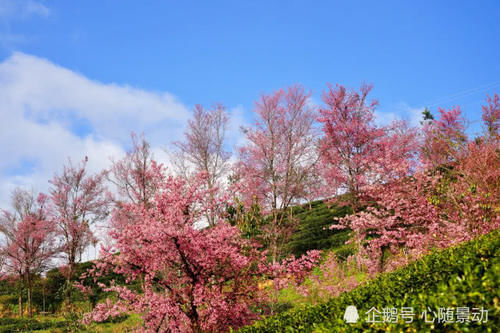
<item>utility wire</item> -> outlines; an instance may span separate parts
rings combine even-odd
[[[426,107],[431,108],[437,106],[446,102],[450,102],[458,99],[464,97],[472,95],[480,92],[485,91],[494,87],[500,85],[500,81],[496,81],[488,84],[483,85],[473,88],[462,91],[446,96],[441,97],[428,104],[425,104]]]

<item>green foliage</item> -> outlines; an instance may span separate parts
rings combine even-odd
[[[352,213],[351,208],[347,206],[339,206],[333,205],[330,207],[322,201],[314,201],[310,205],[297,206],[293,208],[292,213],[293,218],[299,219],[299,225],[292,235],[287,247],[288,252],[297,256],[304,254],[309,250],[316,249],[320,250],[336,248],[343,248],[340,254],[339,258],[344,259],[353,252],[351,247],[344,247],[345,242],[350,238],[350,231],[346,230],[330,230],[329,227],[335,223],[334,219],[343,217],[348,214]]]
[[[352,291],[343,294],[322,304],[311,306],[304,306],[257,322],[252,326],[242,328],[239,332],[346,332],[353,331],[376,332],[382,331],[403,332],[439,331],[484,332],[496,332],[500,324],[500,229],[460,246],[434,252],[411,264],[394,272],[383,274],[374,280]],[[476,322],[464,323],[427,323],[419,316],[428,307],[436,312],[438,308],[455,308],[460,307],[479,308],[483,307],[488,310],[488,321],[481,324]],[[413,322],[408,324],[401,321],[389,324],[379,323],[375,324],[366,322],[366,312],[373,307],[380,311],[384,308],[412,307],[415,314]],[[355,324],[346,324],[343,319],[345,308],[350,305],[357,306],[361,319]]]
[[[228,215],[228,221],[231,225],[236,226],[241,230],[243,237],[248,238],[258,238],[262,233],[262,227],[266,222],[261,212],[261,208],[258,202],[257,198],[255,198],[250,208],[246,210],[242,202],[236,198],[235,201],[236,201],[235,205],[228,206],[226,210]]]
[[[63,302],[66,300],[65,295],[66,281],[65,277],[59,268],[55,268],[46,272],[46,277],[35,276],[33,283],[33,305],[36,313],[44,312],[53,314],[61,310]],[[122,285],[126,284],[123,276],[111,272],[102,276],[95,283],[92,277],[87,277],[84,281],[84,285],[91,287],[91,292],[87,295],[83,295],[79,290],[74,289],[71,297],[73,303],[85,303],[85,311],[90,311],[99,302],[110,296],[110,294],[102,291],[102,289],[98,287],[97,283],[109,284],[111,280]],[[10,315],[18,314],[18,291],[15,283],[4,280],[0,280],[0,314],[7,315],[1,311],[8,311]],[[93,262],[76,263],[73,282],[80,281],[79,277],[89,269],[93,267]],[[133,290],[140,290],[140,282],[136,282],[128,286]],[[26,290],[22,290],[23,306],[26,306],[27,295]]]
[[[280,213],[285,215],[285,225],[289,225],[292,228],[293,232],[285,247],[282,258],[292,254],[296,256],[301,256],[310,250],[317,249],[321,250],[328,249],[334,249],[338,250],[339,259],[344,260],[350,255],[354,253],[354,248],[351,246],[345,246],[345,242],[350,238],[351,232],[348,230],[330,230],[329,227],[335,223],[335,218],[341,218],[353,212],[349,206],[326,205],[323,201],[319,200],[304,205],[291,207],[287,212]],[[241,230],[244,237],[258,240],[265,248],[267,244],[263,236],[263,229],[270,223],[270,216],[266,217],[262,215],[260,207],[256,200],[248,210],[245,209],[242,203],[237,201],[235,205],[227,207],[228,219],[231,225],[236,225]],[[280,214],[277,219],[281,218]]]
[[[43,321],[39,321],[35,319],[15,318],[0,318],[0,333],[15,332],[27,332],[39,330],[50,330],[52,331],[57,328],[65,328],[68,324],[64,321],[57,320]]]
[[[433,121],[434,119],[434,117],[428,108],[426,107],[422,113],[423,119],[420,123],[423,124],[427,121]]]

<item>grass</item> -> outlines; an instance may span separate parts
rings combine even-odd
[[[138,325],[142,324],[142,320],[139,315],[135,314],[131,314],[123,322],[115,323],[103,323],[95,325],[95,332],[102,333],[119,333],[123,332],[130,331]]]
[[[78,319],[76,315],[73,320],[61,315],[46,315],[44,316],[38,315],[31,318],[0,318],[0,333],[15,332],[29,332],[52,333],[75,332],[75,331],[82,332],[113,333],[130,332],[138,325],[140,325],[142,321],[139,315],[131,314],[127,318],[120,322],[113,322],[99,323],[84,327],[78,324]]]

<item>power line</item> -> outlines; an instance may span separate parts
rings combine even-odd
[[[498,85],[500,85],[500,81],[496,81],[491,83],[472,88],[462,91],[446,96],[441,97],[437,99],[430,103],[425,104],[425,106],[430,108],[433,107],[437,106],[446,102],[450,102],[455,100],[459,98],[469,96],[492,88]]]

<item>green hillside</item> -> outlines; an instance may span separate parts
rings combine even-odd
[[[351,250],[349,246],[345,246],[345,242],[349,239],[350,231],[346,230],[331,230],[327,228],[334,223],[334,218],[339,218],[351,213],[351,208],[347,206],[341,206],[332,204],[328,205],[319,200],[306,205],[293,207],[293,217],[299,221],[298,227],[293,233],[287,245],[287,252],[299,256],[305,253],[309,250],[316,249],[322,250],[331,249],[338,251],[339,257],[344,258],[349,254]]]
[[[243,328],[239,332],[345,332],[354,331],[377,332],[381,331],[402,332],[425,332],[429,331],[454,332],[498,332],[500,325],[500,229],[462,245],[435,252],[405,267],[393,272],[384,274],[362,286],[319,305],[296,308],[282,314],[259,321],[252,326]],[[405,323],[400,317],[397,323],[368,323],[366,312],[372,308],[382,312],[384,308],[390,309],[395,308],[400,312],[402,307],[411,308],[414,315],[412,323]],[[346,324],[343,319],[344,313],[348,305],[356,305],[360,318],[356,324]],[[439,318],[439,308],[448,308],[449,322],[445,322],[446,316],[439,323],[436,317],[434,323],[428,323],[421,317],[423,312],[427,310],[427,320],[431,321],[434,316],[433,310]],[[458,322],[458,312],[464,313],[467,308],[471,316],[469,324]],[[473,308],[484,308],[487,312],[487,322],[483,311],[482,323],[478,323],[479,315],[471,315],[482,311]]]

